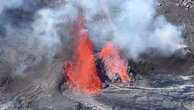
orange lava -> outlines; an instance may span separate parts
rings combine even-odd
[[[75,31],[74,29],[75,35],[75,37],[74,35],[76,41],[75,42],[76,51],[75,53],[76,55],[74,60],[75,61],[70,64],[67,64],[65,67],[65,71],[67,78],[67,82],[69,83],[69,87],[75,90],[82,91],[86,93],[93,94],[95,94],[101,91],[101,82],[98,76],[97,76],[94,53],[93,52],[93,46],[88,34],[84,28],[84,19],[83,17],[79,17],[75,25]]]
[[[127,63],[120,57],[120,53],[118,49],[114,47],[112,43],[108,42],[109,43],[106,43],[105,47],[102,49],[99,55],[100,58],[102,58],[105,64],[106,69],[108,77],[111,79],[112,79],[113,75],[116,73],[118,73],[120,76],[123,83],[128,83],[130,80],[130,78],[127,73]]]

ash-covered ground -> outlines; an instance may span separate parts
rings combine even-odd
[[[194,2],[191,0],[160,0],[157,6],[157,13],[165,16],[169,22],[177,25],[181,27],[183,34],[184,41],[188,46],[191,52],[190,56],[182,57],[176,55],[167,58],[154,55],[145,55],[138,63],[130,62],[130,64],[138,73],[135,81],[133,87],[123,86],[119,84],[110,85],[110,87],[103,89],[102,93],[93,96],[65,89],[61,92],[59,86],[63,78],[63,66],[65,57],[63,56],[64,52],[59,52],[53,58],[52,63],[48,63],[48,57],[43,58],[40,62],[36,61],[39,58],[33,57],[40,54],[29,54],[27,58],[19,58],[24,54],[28,54],[28,51],[22,48],[22,46],[29,42],[21,42],[17,41],[13,42],[8,39],[12,39],[9,35],[5,37],[4,27],[6,23],[0,21],[0,110],[97,110],[170,110],[194,110],[194,65],[193,61],[194,45],[193,39],[194,33]],[[28,11],[19,10],[7,10],[6,16],[1,15],[0,19],[6,19],[7,24],[14,24],[15,27],[20,26],[24,28],[34,19],[32,16],[34,11],[38,10],[38,8],[49,5],[49,0],[43,0],[45,4],[37,3],[33,3],[33,0],[32,0],[31,4],[26,4],[26,6],[31,5],[36,5],[31,9],[27,7]],[[19,72],[16,67],[23,66],[16,62],[24,59],[28,59],[25,63],[29,67],[24,69],[24,74],[18,75]],[[14,59],[14,61],[10,62],[5,58]],[[26,35],[22,32],[19,32],[20,35]],[[19,56],[10,57],[12,55],[17,55]],[[37,49],[37,53],[42,50]],[[17,46],[18,42],[21,46]],[[21,54],[14,54],[19,53]]]

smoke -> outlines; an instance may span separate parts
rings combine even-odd
[[[160,15],[161,16],[156,16],[156,12],[155,5],[157,1],[153,0],[117,0],[111,1],[99,0],[91,3],[87,0],[83,0],[80,4],[85,10],[85,15],[88,21],[87,26],[92,39],[98,47],[108,41],[112,42],[125,52],[128,57],[134,59],[134,60],[138,59],[141,54],[146,53],[151,49],[155,49],[160,51],[164,55],[169,55],[173,53],[177,49],[177,45],[184,43],[181,37],[181,33],[180,29],[176,26],[170,23],[166,20],[164,16]],[[97,19],[100,18],[102,19]]]
[[[141,54],[145,53],[149,54],[149,50],[154,49],[158,50],[164,55],[168,55],[172,54],[183,41],[181,37],[181,33],[180,29],[176,26],[170,23],[166,20],[164,16],[160,15],[161,16],[156,16],[156,12],[155,5],[157,1],[155,0],[116,0],[112,1],[100,0],[94,0],[91,2],[88,0],[70,0],[66,2],[66,6],[72,7],[76,10],[69,12],[68,16],[72,17],[76,17],[74,12],[80,8],[81,8],[83,12],[82,14],[86,20],[86,26],[92,40],[97,48],[102,48],[104,44],[108,41],[113,43],[117,46],[122,50],[123,50],[128,57],[134,59],[134,60],[138,59]]]
[[[0,14],[5,10],[3,9],[10,8],[16,8],[22,5],[23,1],[24,0],[8,0],[10,1],[6,0],[1,0],[0,7]]]
[[[1,5],[0,12],[0,62],[2,62],[10,65],[11,68],[14,75],[19,75],[24,76],[31,73],[34,73],[33,68],[40,66],[41,62],[44,62],[45,65],[52,65],[55,56],[60,50],[61,52],[63,47],[70,48],[72,49],[70,42],[72,42],[71,38],[72,32],[72,28],[77,15],[77,9],[72,5],[65,4],[63,3],[58,6],[54,7],[48,7],[42,2],[38,0],[30,0],[26,1],[20,0],[13,0],[9,1],[3,1]],[[63,52],[64,56],[69,53],[67,49]]]
[[[20,0],[15,0],[5,1],[3,0],[0,6],[0,44],[1,42],[0,51],[0,62],[2,62],[10,65],[11,68],[14,75],[20,75],[24,76],[27,74],[32,73],[35,71],[30,71],[30,69],[39,65],[42,61],[46,59],[47,63],[52,63],[53,58],[54,56],[60,48],[61,44],[60,37],[58,34],[56,26],[60,21],[60,19],[54,17],[52,11],[49,10],[51,9],[42,8],[43,6],[40,1],[37,0],[32,2],[31,0],[26,1]]]
[[[172,54],[183,41],[181,37],[181,32],[178,27],[168,22],[163,15],[157,16],[156,17],[155,0],[93,0],[92,2],[89,0],[68,0],[52,7],[44,6],[41,0],[30,0],[26,1],[22,0],[2,0],[0,6],[0,38],[1,45],[0,51],[1,53],[0,60],[7,62],[13,66],[17,74],[23,74],[30,67],[37,65],[45,58],[50,62],[52,62],[54,55],[62,48],[69,48],[63,52],[66,56],[72,48],[71,44],[72,42],[73,25],[78,16],[79,9],[82,9],[82,14],[86,21],[86,27],[90,37],[96,48],[102,48],[107,41],[111,42],[123,51],[127,57],[135,60],[138,59],[141,54],[146,53],[151,49],[156,49],[165,54],[166,55]]]

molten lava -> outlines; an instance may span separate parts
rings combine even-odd
[[[76,90],[85,92],[90,94],[94,94],[100,92],[101,90],[101,82],[98,76],[97,75],[96,71],[95,58],[93,54],[93,46],[88,34],[84,28],[84,18],[80,16],[75,25],[75,36],[74,36],[76,40],[75,43],[76,50],[75,54],[76,54],[74,61],[72,64],[67,64],[65,67],[65,71],[67,78],[67,82],[70,84],[69,87]]]
[[[108,77],[111,79],[112,79],[114,74],[117,73],[119,74],[123,83],[126,83],[130,81],[130,79],[127,73],[127,63],[120,57],[120,53],[118,49],[114,47],[112,43],[108,42],[102,50],[99,55],[100,58],[103,59],[103,60],[105,64],[106,69]]]

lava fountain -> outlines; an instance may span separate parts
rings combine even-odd
[[[130,82],[130,78],[127,73],[127,63],[121,58],[119,50],[115,47],[113,45],[111,42],[107,42],[109,43],[106,43],[104,48],[101,51],[99,55],[100,58],[103,59],[106,69],[107,74],[110,80],[111,79],[112,79],[115,73],[119,74],[119,76],[120,76],[123,83],[127,83]]]
[[[97,72],[95,63],[95,59],[93,51],[93,46],[91,41],[89,38],[89,36],[84,27],[84,17],[80,16],[82,17],[78,17],[78,18],[75,25],[74,31],[75,35],[74,36],[76,40],[75,43],[75,48],[76,46],[75,53],[76,55],[74,61],[70,64],[66,64],[65,67],[65,72],[67,79],[68,84],[69,82],[69,88],[91,94],[93,94],[97,93],[101,91],[101,82],[98,76],[97,77]]]

